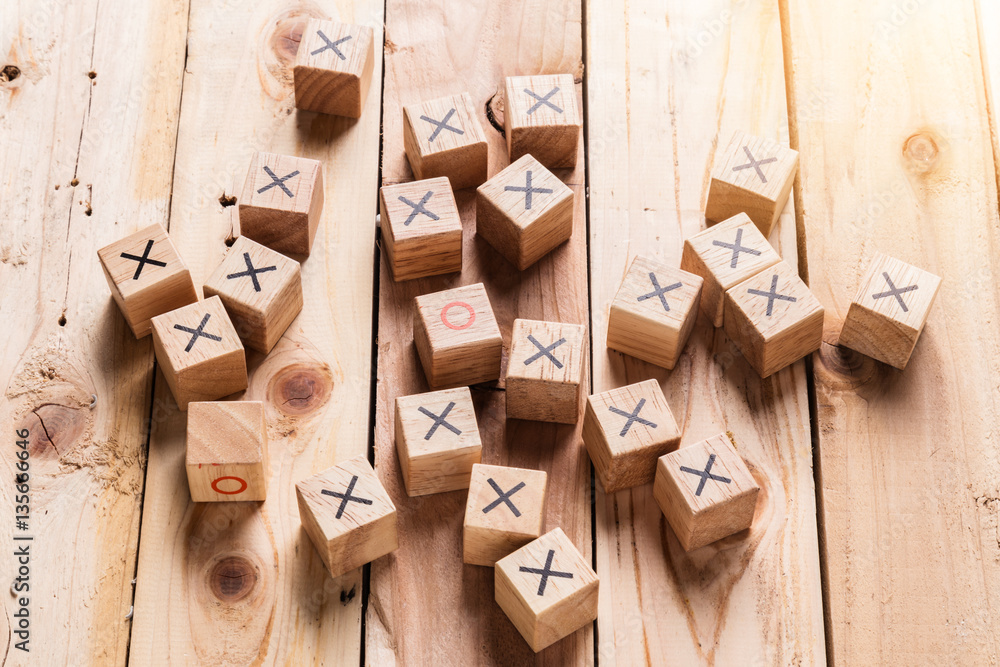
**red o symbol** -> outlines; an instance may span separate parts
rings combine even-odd
[[[470,305],[464,302],[456,302],[448,303],[441,311],[441,319],[444,325],[454,330],[463,330],[470,327],[475,323],[476,315],[474,308]],[[459,325],[454,324],[449,320],[448,315],[449,310],[454,307],[460,307],[465,308],[468,312],[469,318],[466,323]]]
[[[248,488],[247,482],[241,478],[233,476],[224,476],[214,480],[211,484],[211,488],[218,493],[226,495],[233,495],[241,493]],[[241,486],[236,490],[232,491],[226,491],[219,488],[219,482],[220,482],[225,480],[234,480],[240,483]]]

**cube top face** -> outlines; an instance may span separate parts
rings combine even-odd
[[[397,423],[404,429],[403,435],[407,453],[411,459],[450,453],[459,453],[465,450],[481,448],[481,440],[472,397],[468,386],[396,398]]]
[[[696,307],[703,282],[701,277],[642,256],[637,256],[633,261],[611,305],[653,325],[667,326],[673,329],[681,329],[691,311]]]
[[[780,262],[729,290],[726,295],[753,325],[761,339],[766,342],[776,337],[806,320],[817,316],[822,317],[823,307],[793,269],[784,262]]]
[[[586,330],[583,325],[518,319],[513,324],[507,372],[507,377],[550,383],[580,385],[584,377],[586,346]]]
[[[187,274],[188,271],[162,226],[154,223],[97,251],[105,270],[122,297],[126,299],[181,273]]]
[[[321,165],[319,161],[305,158],[262,152],[254,152],[239,200],[240,207],[254,207],[308,215],[311,210],[314,192],[321,177]]]
[[[496,569],[501,570],[519,594],[528,608],[537,616],[577,593],[597,585],[598,579],[596,574],[574,545],[560,528],[556,528],[497,562]]]
[[[535,538],[541,535],[547,491],[547,474],[543,471],[491,465],[477,464],[473,466],[466,507],[464,524],[466,528],[474,527],[498,531],[526,538]]]
[[[685,249],[697,256],[723,292],[769,267],[780,262],[781,258],[745,213],[741,213],[713,226],[685,240]]]
[[[357,457],[341,463],[297,483],[296,488],[299,497],[309,510],[316,525],[328,542],[346,534],[355,529],[372,523],[395,513],[396,509],[388,493],[382,485],[372,467],[364,457]]]
[[[603,432],[612,457],[629,453],[656,443],[674,440],[680,437],[680,431],[657,381],[653,379],[593,395],[588,398],[588,408],[592,410]]]
[[[222,262],[205,284],[206,289],[261,313],[277,298],[281,297],[290,284],[299,278],[300,263],[245,237],[239,237],[228,251]]]
[[[940,277],[883,254],[879,253],[875,257],[852,303],[885,318],[915,334],[922,330],[941,282]]]
[[[423,324],[434,352],[437,353],[479,342],[503,340],[486,291],[481,282],[471,285],[415,297],[416,315]]]
[[[412,140],[419,155],[423,157],[486,142],[485,136],[481,126],[476,118],[476,112],[471,97],[467,92],[462,94],[444,97],[417,104],[404,106],[404,118],[412,133]]]
[[[311,18],[306,23],[296,56],[295,67],[305,67],[334,72],[361,78],[373,48],[374,31],[369,27]]]
[[[506,215],[510,222],[522,233],[533,223],[550,211],[566,206],[567,202],[572,200],[573,194],[571,189],[530,155],[525,155],[510,165],[478,188],[479,195],[485,198]]]
[[[382,224],[386,225],[396,243],[418,238],[432,238],[440,235],[457,234],[461,235],[463,227],[451,186],[447,176],[381,187]]]
[[[188,403],[188,414],[186,450],[186,465],[217,465],[222,461],[232,464],[261,463],[266,446],[266,428],[263,405],[261,401],[210,401]]]
[[[516,130],[527,127],[569,126],[577,130],[583,124],[577,103],[577,98],[573,76],[569,74],[506,77],[505,85],[505,120],[509,123],[508,127]]]
[[[194,303],[153,318],[152,323],[154,333],[161,343],[174,373],[195,367],[199,364],[233,352],[242,352],[244,348],[219,297],[213,297]]]
[[[743,459],[732,446],[725,434],[720,434],[701,442],[681,448],[661,457],[658,462],[658,474],[669,474],[680,495],[680,499],[688,510],[687,514],[692,518],[720,504],[751,493],[756,494],[759,488]]]
[[[752,193],[772,202],[777,202],[786,191],[786,187],[794,175],[798,162],[798,153],[774,141],[750,135],[737,131],[726,148],[720,155],[715,168],[712,173],[712,177],[741,190]]]

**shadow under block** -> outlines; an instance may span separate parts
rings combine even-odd
[[[448,177],[452,186],[456,189],[478,186],[486,180],[488,164],[488,145],[482,127],[477,119],[477,111],[468,92],[415,104],[403,107],[404,133],[404,149],[415,178],[421,180],[439,177]]]
[[[241,234],[280,253],[303,256],[309,256],[323,210],[324,195],[321,163],[317,160],[255,151],[238,201],[238,208]]]
[[[248,384],[245,350],[219,297],[215,296],[153,318],[152,325],[155,356],[180,410],[186,410],[190,401],[212,401],[246,389]]]
[[[723,221],[739,213],[746,213],[765,237],[769,236],[786,203],[791,190],[798,164],[798,152],[773,141],[736,131],[727,146],[716,157],[707,199],[705,217],[710,221]]]
[[[337,577],[398,549],[397,519],[396,508],[366,458],[360,456],[345,461],[297,483],[296,494],[301,523],[332,577]]]
[[[228,251],[222,262],[203,287],[206,297],[219,296],[244,345],[266,354],[271,350],[303,307],[303,293],[299,263],[245,237],[239,237]]]
[[[599,579],[589,563],[560,528],[556,528],[497,562],[495,569],[495,597],[496,601],[532,649],[536,653],[592,622],[597,618]]]
[[[134,335],[140,338],[152,333],[151,318],[197,301],[198,296],[190,273],[161,225],[153,224],[98,250],[99,260],[113,297]]]
[[[683,548],[688,552],[749,528],[752,524],[759,488],[746,465],[725,434],[720,434],[704,441],[683,447],[658,459],[654,489],[654,498],[661,509]]]
[[[260,501],[265,500],[269,466],[266,427],[263,404],[259,401],[215,401],[190,403],[188,411],[186,446],[186,471],[192,502]]]
[[[499,379],[503,342],[487,293],[482,283],[415,297],[413,336],[416,348],[429,385],[433,387],[468,385]]]
[[[476,202],[476,232],[520,270],[524,270],[571,237],[573,230],[573,191],[529,154],[510,165],[478,188]]]
[[[573,76],[569,74],[521,76],[507,77],[505,83],[504,125],[509,157],[511,163],[530,153],[539,163],[548,168],[573,168],[576,164],[582,118],[579,110]]]
[[[463,562],[471,565],[494,566],[496,562],[540,536],[543,528],[548,479],[544,471],[478,464],[473,466],[463,525]]]
[[[463,226],[450,183],[446,177],[385,186],[380,189],[380,215],[383,245],[394,280],[399,281],[462,271]]]
[[[681,434],[658,382],[655,378],[590,396],[587,402],[582,437],[598,477],[606,493],[614,493],[620,490],[650,483],[654,480],[657,458],[679,447]]]
[[[839,339],[839,344],[900,369],[905,368],[924,326],[941,282],[940,277],[880,253],[874,259],[867,273],[862,280],[857,293],[849,307]]]
[[[580,417],[581,397],[586,371],[586,329],[584,325],[516,319],[513,324],[505,384],[506,414],[508,418],[575,424]]]
[[[638,255],[633,261],[611,305],[608,322],[607,347],[668,369],[674,368],[696,322],[703,281],[702,277]]]
[[[295,105],[298,109],[360,119],[372,78],[374,58],[374,31],[368,27],[310,18],[307,22],[300,41],[293,69]]]
[[[704,280],[700,303],[702,312],[716,328],[724,325],[725,292],[733,287],[782,260],[782,259],[745,213],[740,213],[685,240],[682,254],[681,269],[699,276]]]

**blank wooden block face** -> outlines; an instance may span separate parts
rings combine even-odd
[[[899,369],[905,368],[923,328],[942,280],[937,276],[901,261],[882,254],[877,254],[864,278],[855,297],[850,306],[840,335],[839,344],[848,347]]]
[[[573,191],[530,155],[525,155],[477,189],[477,234],[483,237],[502,255],[521,271],[530,266],[571,237],[573,229]]]
[[[547,474],[543,471],[480,464],[473,466],[463,528],[463,562],[467,564],[490,566],[541,535],[543,526],[547,491]]]
[[[507,77],[505,83],[504,125],[510,162],[530,153],[539,163],[549,168],[573,168],[576,164],[582,119],[578,106],[573,76],[568,74]]]
[[[215,400],[246,389],[248,380],[244,348],[219,298],[215,296],[156,317],[152,320],[154,349],[157,361],[180,409],[185,411],[189,402]]]
[[[506,414],[508,418],[573,424],[577,422],[580,414],[581,395],[586,369],[586,330],[583,325],[516,319],[513,325],[505,386]]]
[[[238,201],[241,234],[280,253],[304,256],[309,255],[322,212],[324,198],[321,162],[317,160],[255,151]]]
[[[263,403],[258,401],[191,402],[188,412],[186,449],[186,469],[191,497],[194,502],[265,501],[269,467],[266,428]]]
[[[478,111],[467,92],[404,107],[404,147],[410,165],[417,180],[447,176],[455,189],[478,186],[487,179],[488,145],[478,118]]]
[[[598,477],[607,494],[653,482],[657,458],[678,447],[681,434],[657,380],[648,380],[590,396],[587,405],[582,436]]]
[[[702,442],[681,448],[660,458],[657,464],[654,497],[666,517],[683,548],[690,551],[749,528],[753,519],[759,488],[743,460],[733,447],[725,434],[720,434]]]
[[[382,187],[380,191],[382,241],[394,280],[399,281],[462,271],[462,257],[463,226],[448,178],[442,177]]]
[[[674,368],[695,323],[703,281],[702,277],[638,255],[633,261],[610,307],[607,341],[608,347],[668,369]]]
[[[181,259],[162,226],[154,224],[100,249],[98,255],[113,297],[136,337],[141,338],[151,333],[151,318],[177,308],[197,301],[198,297],[190,273]]]
[[[374,59],[373,54],[374,31],[368,27],[334,22],[313,18],[308,20],[300,41],[293,70],[296,108],[350,118],[360,118],[372,77]]]
[[[598,592],[598,577],[589,564],[561,529],[556,528],[497,562],[495,570],[496,601],[533,650],[537,652],[592,622],[597,616]]]

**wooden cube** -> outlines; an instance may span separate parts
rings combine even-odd
[[[520,270],[524,270],[571,237],[573,230],[573,191],[530,155],[524,155],[477,189],[476,222],[477,233],[490,243],[497,251]]]
[[[556,528],[497,562],[495,569],[495,600],[534,651],[538,652],[594,621],[597,616],[599,579],[589,563],[560,528]]]
[[[151,318],[197,301],[198,296],[190,273],[161,225],[153,224],[98,250],[99,260],[114,299],[135,336],[140,338],[152,333]]]
[[[380,189],[380,200],[382,243],[394,280],[399,281],[462,271],[463,226],[451,186],[446,177],[385,186]]]
[[[504,125],[509,157],[511,163],[530,153],[539,163],[548,168],[573,168],[576,164],[582,123],[573,76],[569,74],[506,77],[505,85]]]
[[[307,22],[300,41],[293,70],[295,105],[298,109],[353,118],[360,118],[371,82],[374,62],[374,31],[369,27],[311,18]]]
[[[487,180],[488,146],[482,127],[477,119],[479,112],[467,92],[404,107],[404,149],[415,178],[419,180],[441,177],[448,177],[452,186],[457,189],[477,186]]]
[[[153,318],[152,327],[155,356],[180,410],[186,410],[189,402],[215,400],[248,388],[248,379],[244,348],[219,297],[215,296]]]
[[[724,433],[695,444],[683,447],[662,457],[658,460],[654,488],[654,497],[684,549],[690,551],[749,528],[752,524],[759,488],[743,460],[733,447]]]
[[[245,237],[239,237],[229,250],[223,261],[203,286],[206,297],[219,296],[245,346],[268,354],[303,307],[303,293],[299,263]]]
[[[324,199],[322,165],[318,160],[255,151],[238,202],[241,234],[280,253],[303,256],[310,254],[322,212]]]
[[[700,302],[701,310],[716,328],[724,325],[725,293],[731,288],[781,261],[779,256],[746,214],[741,213],[685,240],[682,254],[681,269],[702,277],[704,281]]]
[[[750,364],[763,379],[818,349],[822,343],[824,308],[793,269],[784,262],[780,262],[727,291],[726,298],[725,331]]]
[[[463,526],[463,562],[467,564],[490,566],[541,535],[543,526],[547,493],[547,475],[544,471],[478,464],[473,466]]]
[[[879,252],[872,263],[849,307],[839,339],[839,344],[900,369],[905,368],[924,326],[941,281],[940,277]]]
[[[674,368],[688,339],[696,321],[703,280],[700,276],[675,268],[649,258],[637,256],[633,261],[610,307],[607,337],[607,347],[668,369]]]
[[[430,387],[439,387],[474,384],[499,379],[503,341],[486,291],[482,283],[466,286],[416,297],[414,316],[414,342]]]
[[[582,437],[598,477],[606,493],[613,493],[623,489],[650,483],[654,480],[657,458],[679,446],[681,434],[658,382],[651,379],[589,396],[587,404]]]
[[[337,577],[398,549],[397,518],[396,509],[389,495],[366,458],[360,456],[341,463],[297,483],[296,492],[299,513],[302,525],[332,577]]]
[[[798,164],[798,152],[773,141],[736,131],[725,149],[717,155],[708,193],[705,216],[710,221],[723,221],[739,213],[746,213],[765,237],[769,236],[785,205],[792,187]]]
[[[518,319],[513,324],[505,385],[506,413],[508,418],[575,424],[580,417],[581,393],[585,381],[587,345],[585,325]]]
[[[259,401],[215,401],[190,403],[188,411],[186,449],[186,470],[191,497],[194,502],[265,501],[269,466],[266,427],[263,404]]]

